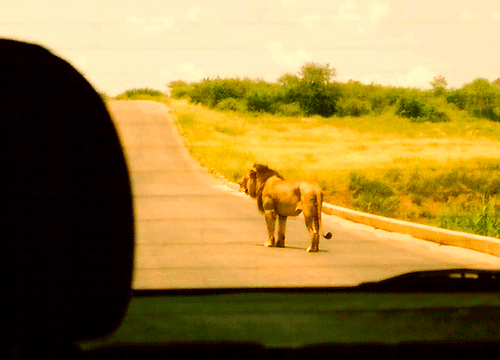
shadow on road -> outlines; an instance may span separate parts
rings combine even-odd
[[[270,247],[270,249],[291,249],[305,251],[306,249],[306,248],[290,246],[286,246],[282,248],[276,247]],[[317,252],[322,252],[326,253],[330,251],[326,250],[320,250]],[[255,244],[256,246],[265,247],[264,244]]]

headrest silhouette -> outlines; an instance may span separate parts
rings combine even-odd
[[[1,249],[3,301],[2,311],[3,341],[10,344],[33,338],[49,339],[63,336],[72,341],[97,338],[112,332],[122,319],[130,297],[133,259],[134,225],[131,189],[125,158],[113,123],[100,97],[87,81],[68,63],[39,46],[8,40],[0,40],[0,144],[1,184],[0,188],[1,224]]]

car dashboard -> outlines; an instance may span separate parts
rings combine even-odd
[[[446,271],[409,274],[380,282],[363,284],[355,287],[331,288],[231,289],[135,290],[127,312],[120,327],[109,338],[79,344],[89,358],[141,358],[145,357],[188,358],[318,358],[336,356],[366,358],[378,355],[388,358],[441,358],[497,357],[500,349],[500,290],[498,286],[500,271]],[[459,290],[462,285],[467,291]]]

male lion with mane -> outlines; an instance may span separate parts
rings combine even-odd
[[[259,211],[264,214],[268,231],[269,240],[264,245],[268,247],[285,247],[285,241],[286,221],[288,216],[297,216],[303,212],[305,220],[305,224],[310,234],[311,243],[307,250],[309,252],[317,252],[319,249],[319,241],[321,229],[321,220],[323,197],[323,193],[321,187],[316,182],[306,181],[289,180],[285,179],[275,171],[264,165],[256,164],[247,173],[239,184],[242,189],[253,199],[257,199],[257,203]],[[276,242],[275,238],[275,229],[276,219],[278,219],[278,238]],[[329,232],[322,236],[329,240],[333,235]]]

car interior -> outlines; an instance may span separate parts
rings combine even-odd
[[[192,359],[257,359],[384,358],[437,359],[499,358],[500,352],[500,271],[459,269],[413,273],[382,281],[349,287],[239,288],[137,290],[131,289],[134,259],[134,224],[133,199],[126,159],[110,115],[97,92],[70,64],[40,46],[9,40],[0,40],[1,161],[2,255],[4,294],[2,298],[2,358],[13,359]]]

